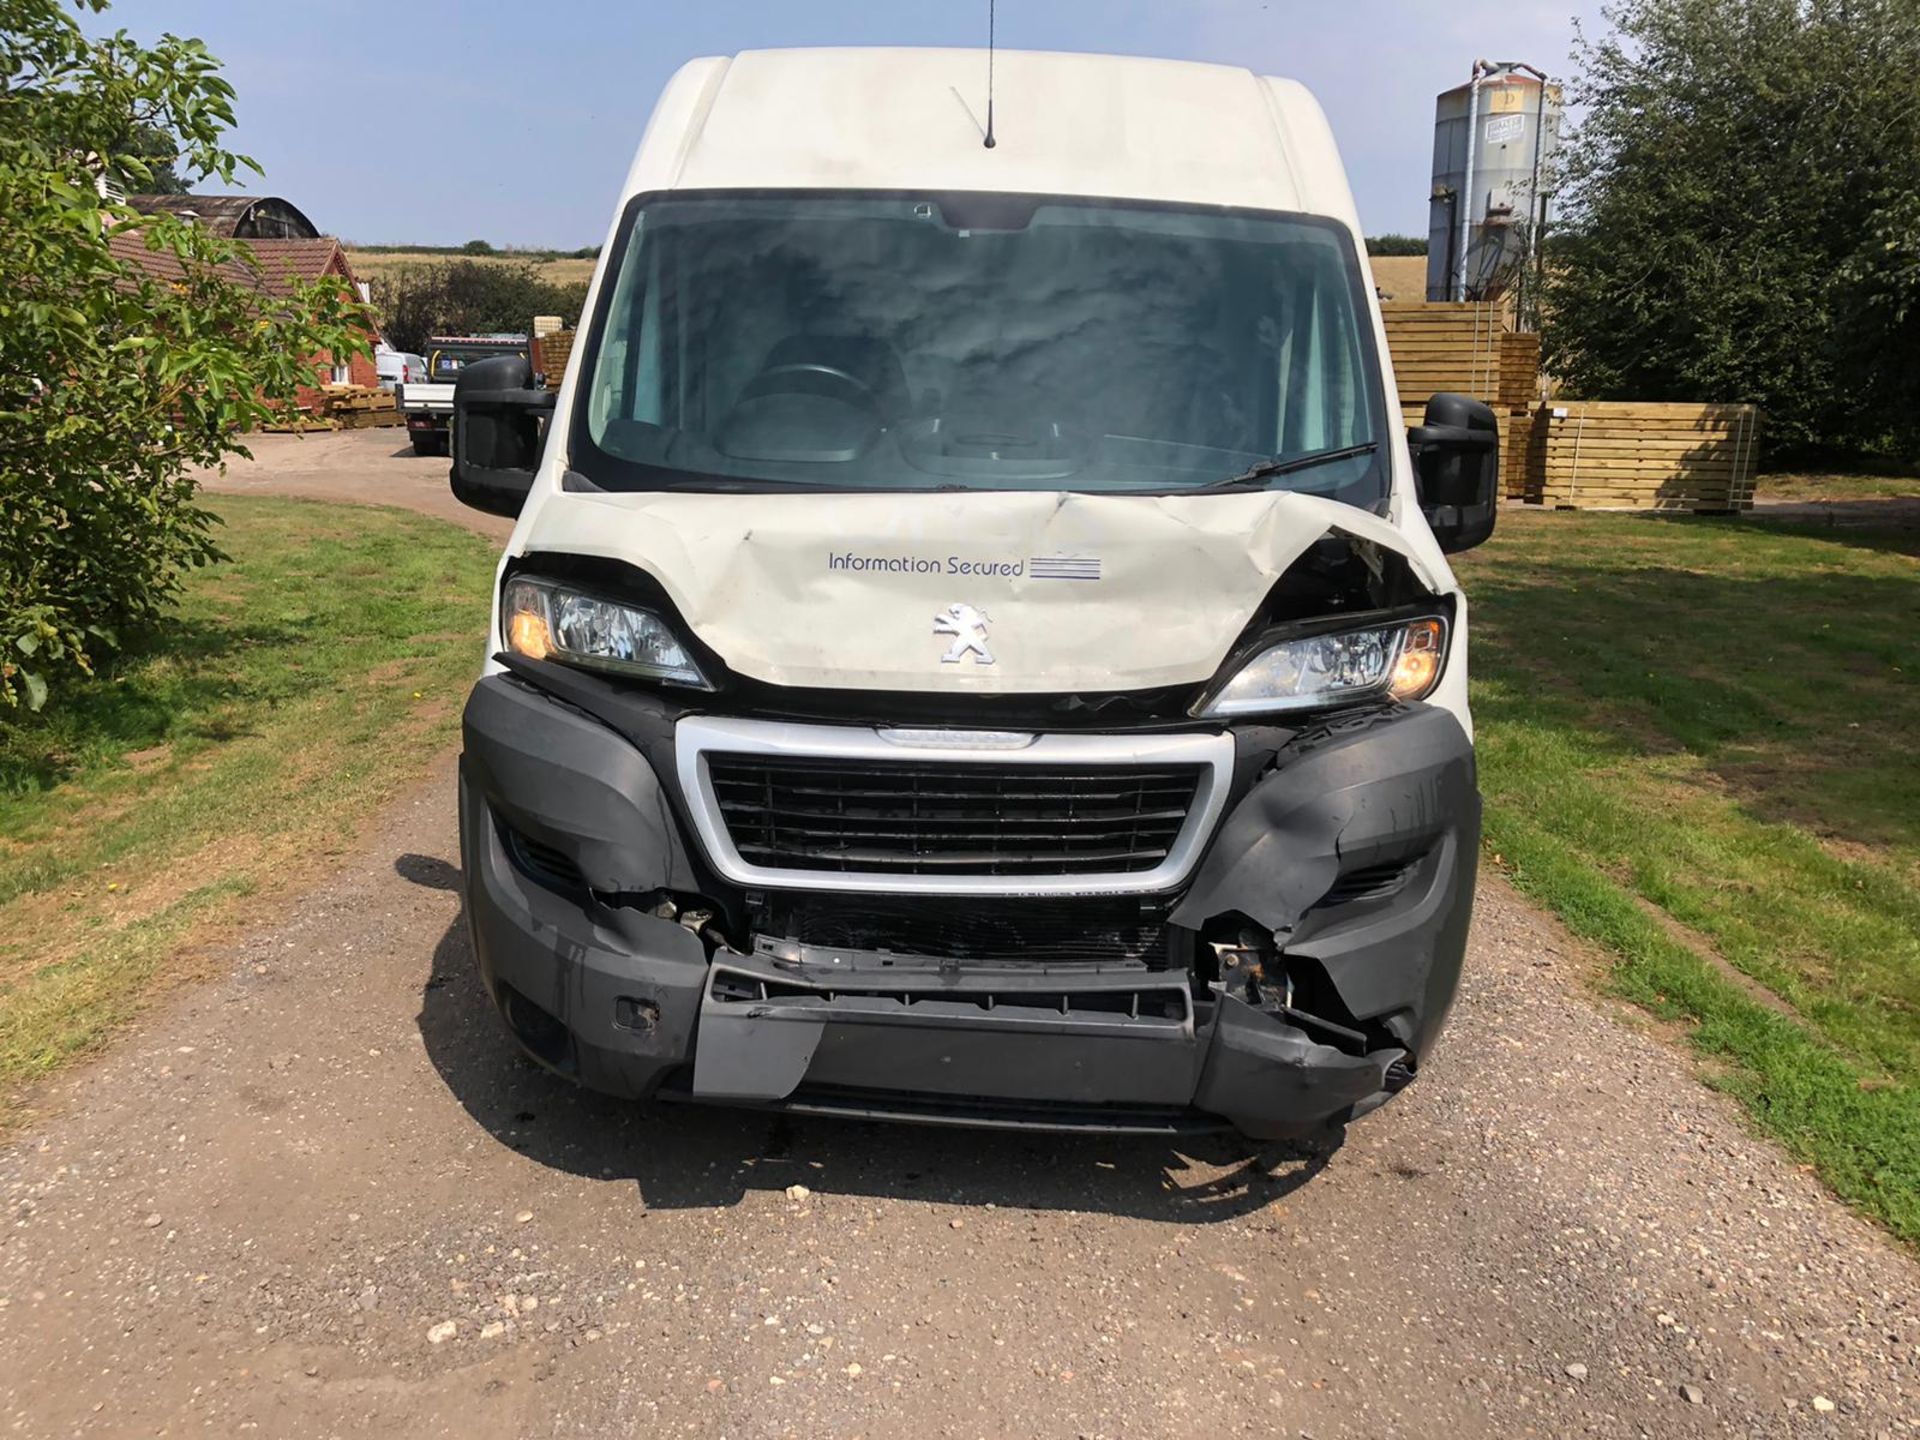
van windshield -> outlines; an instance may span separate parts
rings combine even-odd
[[[571,468],[591,486],[608,489],[1028,489],[1168,493],[1219,483],[1272,460],[1287,461],[1257,482],[1377,507],[1386,491],[1381,394],[1357,257],[1342,226],[1313,217],[984,194],[874,197],[813,193],[654,198],[629,208],[605,280],[573,417]]]

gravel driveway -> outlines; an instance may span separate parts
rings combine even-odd
[[[233,949],[230,973],[158,1010],[101,1059],[47,1089],[45,1117],[0,1156],[0,1422],[21,1434],[501,1435],[642,1433],[1117,1436],[1920,1435],[1920,1269],[1739,1124],[1732,1106],[1694,1081],[1680,1053],[1589,997],[1586,955],[1496,881],[1483,885],[1464,992],[1445,1046],[1407,1094],[1321,1150],[925,1131],[681,1108],[646,1111],[576,1092],[514,1058],[479,990],[457,907],[451,759],[387,815],[332,880]],[[394,494],[437,465],[405,458]]]

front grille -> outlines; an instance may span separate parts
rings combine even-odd
[[[897,897],[845,894],[819,897],[803,892],[769,896],[753,918],[755,933],[821,949],[844,949],[948,960],[1062,963],[1134,961],[1160,964],[1168,957],[1167,900],[1151,898]]]
[[[1150,872],[1168,858],[1193,803],[1202,768],[1190,765],[1067,766],[893,761],[708,753],[709,774],[720,814],[741,857],[750,865],[796,870],[930,876],[1001,876]]]

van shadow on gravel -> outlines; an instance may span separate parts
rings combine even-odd
[[[1324,1170],[1344,1139],[1344,1131],[1316,1143],[1253,1143],[1231,1136],[1198,1136],[1178,1142],[1137,1138],[1014,1134],[842,1121],[669,1103],[641,1105],[585,1091],[537,1067],[513,1046],[480,984],[463,917],[457,917],[435,947],[417,1021],[427,1054],[454,1098],[494,1139],[541,1164],[580,1176],[632,1180],[648,1208],[727,1208],[754,1191],[780,1192],[797,1183],[819,1193],[983,1206],[1096,1212],[1183,1224],[1241,1218],[1304,1186]],[[404,876],[432,888],[450,888],[451,865],[409,855],[395,865]]]

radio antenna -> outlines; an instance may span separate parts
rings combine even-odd
[[[989,149],[995,148],[996,142],[994,131],[994,67],[995,45],[995,10],[996,0],[989,0],[988,92],[984,146]]]

